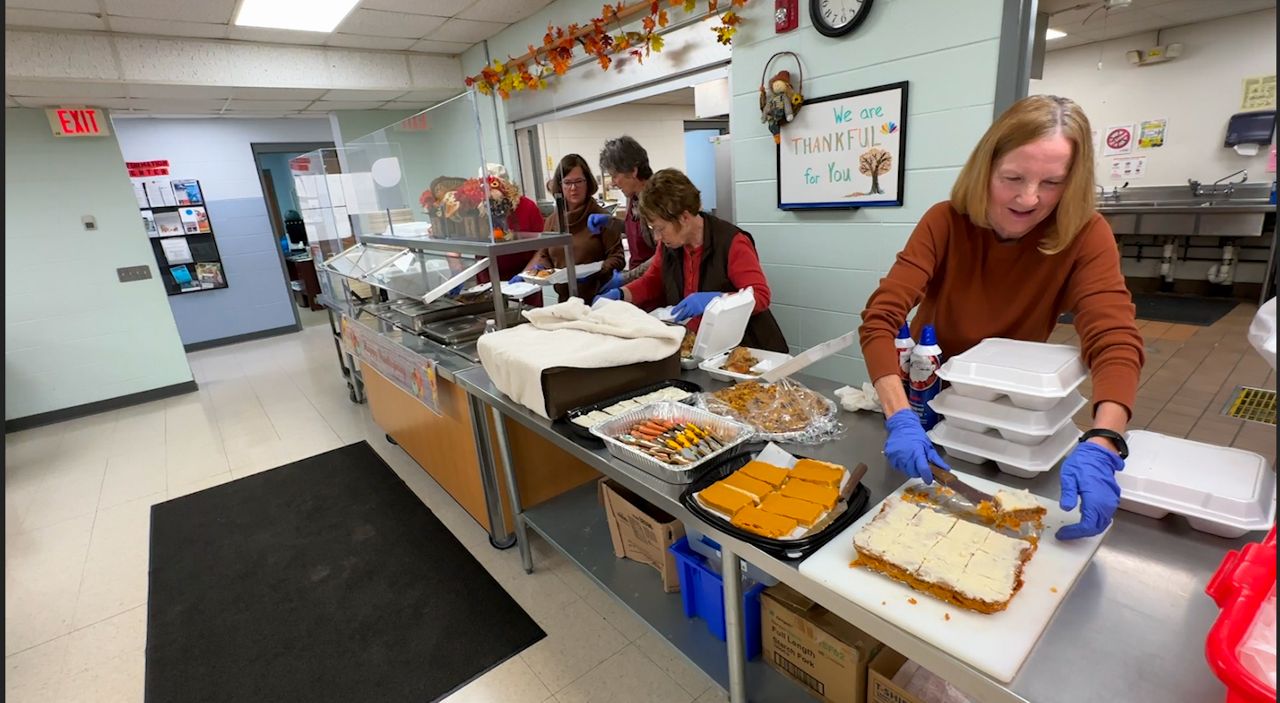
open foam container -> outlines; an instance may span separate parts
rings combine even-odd
[[[1120,508],[1158,519],[1172,513],[1183,515],[1194,529],[1227,538],[1237,538],[1251,531],[1269,529],[1274,523],[1276,515],[1276,477],[1265,458],[1258,454],[1239,449],[1212,445],[1141,430],[1133,430],[1126,435],[1130,453],[1124,470],[1115,475],[1121,488]]]
[[[975,464],[981,464],[989,460],[995,462],[1001,471],[1022,478],[1031,478],[1053,469],[1062,458],[1068,454],[1078,441],[1082,432],[1072,423],[1068,423],[1040,444],[1033,446],[1016,444],[1005,439],[995,432],[980,433],[961,429],[952,425],[950,419],[937,424],[928,434],[929,438],[938,445],[944,447],[948,456]]]
[[[1004,439],[1019,445],[1036,446],[1048,439],[1070,422],[1072,418],[1085,404],[1086,400],[1080,393],[1073,391],[1050,409],[1043,411],[1031,411],[1019,408],[1007,397],[991,401],[985,401],[961,395],[952,388],[943,391],[928,403],[933,410],[943,416],[952,427],[980,433],[995,431]]]
[[[989,337],[969,350],[950,359],[938,370],[938,376],[949,383],[959,395],[986,401],[1007,397],[1013,405],[1028,410],[1045,411],[1053,408],[1076,389],[1087,376],[1087,370],[1079,356],[1079,350],[1071,346]]]

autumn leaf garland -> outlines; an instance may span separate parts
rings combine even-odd
[[[496,93],[505,100],[514,92],[545,89],[551,76],[563,75],[572,63],[579,46],[586,55],[593,56],[602,70],[608,70],[613,64],[613,55],[623,51],[641,63],[652,53],[663,51],[664,41],[658,30],[667,27],[670,22],[668,11],[661,6],[661,0],[643,0],[630,5],[603,5],[601,16],[583,25],[571,24],[566,27],[549,26],[540,46],[528,45],[528,54],[519,58],[510,58],[505,62],[496,60],[475,76],[466,78],[465,84],[486,95]],[[741,22],[741,16],[731,9],[719,15],[720,23],[713,28],[719,43],[729,46]],[[686,14],[696,11],[699,0],[665,0],[670,7],[681,7]],[[623,30],[622,24],[642,15],[640,32]],[[709,14],[718,12],[721,0],[704,0]],[[732,8],[744,7],[748,0],[728,0]],[[616,25],[618,32],[610,33],[609,25]]]

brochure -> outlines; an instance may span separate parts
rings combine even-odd
[[[157,237],[159,235],[155,218],[152,212],[148,210],[143,210],[141,214],[144,226],[144,230],[148,237]]]
[[[212,284],[211,287],[219,287],[225,285],[225,279],[223,275],[221,263],[197,263],[195,266],[196,274],[196,278],[202,283]]]
[[[159,240],[166,259],[169,264],[181,264],[192,263],[193,259],[187,241],[184,237],[173,237]]]
[[[154,213],[154,217],[158,232],[158,236],[173,236],[183,234],[183,225],[177,212],[161,212]]]
[[[179,210],[179,214],[183,227],[185,233],[190,234],[208,233],[211,231],[210,226],[205,208],[200,206],[193,207],[184,207]]]
[[[198,181],[194,180],[177,180],[172,182],[172,189],[175,195],[177,204],[181,206],[190,205],[203,205],[203,200]]]

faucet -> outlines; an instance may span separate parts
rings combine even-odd
[[[1129,182],[1125,182],[1122,185],[1113,187],[1110,193],[1107,192],[1105,186],[1096,183],[1095,186],[1098,190],[1099,201],[1107,201],[1118,202],[1120,199],[1120,190],[1129,186]]]
[[[1237,183],[1243,183],[1247,181],[1248,177],[1248,173],[1246,169],[1242,169],[1233,173],[1223,177],[1214,182],[1213,186],[1215,194],[1217,185],[1237,175],[1242,175],[1241,181],[1233,183],[1228,183],[1223,191],[1226,198],[1229,199],[1234,191],[1234,185]]]

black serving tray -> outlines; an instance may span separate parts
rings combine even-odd
[[[596,446],[603,444],[599,439],[590,433],[590,430],[571,421],[576,418],[605,408],[628,399],[654,392],[667,387],[675,387],[691,393],[702,393],[702,387],[695,383],[678,379],[670,379],[642,387],[614,397],[572,409],[567,412],[563,420],[559,421],[564,423],[575,438],[588,442]]]
[[[809,555],[845,529],[865,513],[869,506],[870,492],[861,480],[849,499],[846,510],[820,531],[797,540],[777,540],[764,537],[737,527],[705,508],[694,498],[694,494],[737,471],[751,461],[763,450],[765,445],[755,445],[721,460],[706,470],[702,476],[688,486],[681,496],[681,503],[694,514],[716,528],[782,559],[795,560]],[[810,458],[796,454],[797,458]]]

